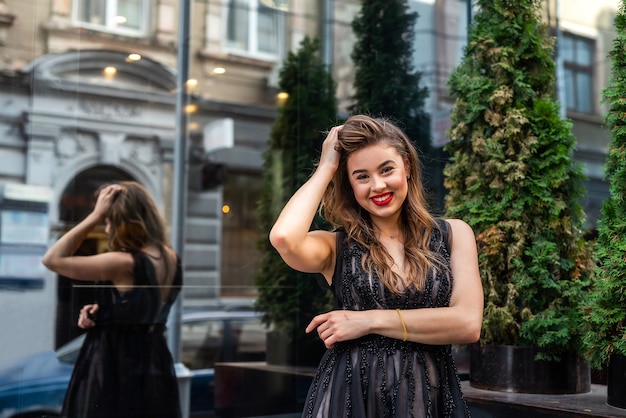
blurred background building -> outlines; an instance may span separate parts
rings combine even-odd
[[[145,185],[171,220],[176,140],[185,140],[188,151],[184,257],[186,285],[183,302],[184,308],[205,307],[223,300],[249,300],[255,297],[254,275],[260,258],[255,244],[259,238],[255,210],[261,187],[263,152],[280,103],[278,75],[287,52],[296,50],[305,35],[322,39],[322,54],[335,79],[341,113],[351,104],[353,70],[350,55],[354,38],[350,24],[362,4],[357,0],[193,0],[190,27],[179,29],[179,0],[0,0],[0,183],[3,187],[0,202],[0,326],[4,339],[0,366],[28,353],[58,347],[76,334],[73,324],[80,306],[90,299],[90,288],[42,270],[36,259],[48,245],[86,215],[92,204],[94,191],[101,183],[132,178]],[[618,0],[546,0],[542,6],[546,23],[557,40],[558,90],[564,117],[570,118],[578,145],[575,158],[584,164],[588,178],[585,206],[589,229],[593,229],[608,190],[602,174],[610,135],[601,125],[607,108],[600,103],[601,91],[607,84],[610,70],[607,54],[611,47]],[[409,0],[410,9],[418,12],[414,63],[430,93],[426,106],[432,120],[432,143],[439,149],[445,144],[451,103],[446,86],[448,76],[461,60],[473,9],[467,0]],[[181,44],[180,33],[188,37],[190,47],[186,137],[176,138],[177,51]],[[106,242],[103,230],[93,234],[80,251],[88,254],[104,250]],[[445,195],[440,174],[434,191],[439,197]],[[446,155],[439,151],[442,169]]]

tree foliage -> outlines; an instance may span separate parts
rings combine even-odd
[[[581,336],[579,303],[591,280],[590,252],[582,235],[585,217],[581,204],[584,194],[582,167],[573,161],[575,140],[571,132],[571,123],[559,117],[559,107],[554,97],[554,81],[553,40],[547,37],[539,15],[540,0],[478,0],[479,11],[475,15],[462,62],[449,78],[449,87],[455,102],[451,116],[450,142],[445,148],[452,156],[444,171],[446,188],[450,189],[445,201],[448,215],[466,220],[475,230],[479,252],[479,264],[485,299],[485,304],[481,343],[541,347],[544,359],[556,359],[566,351],[577,351]]]
[[[429,93],[425,87],[420,87],[421,73],[415,70],[413,65],[415,32],[414,27],[418,14],[410,12],[406,0],[363,0],[360,12],[351,23],[356,40],[351,56],[355,66],[354,93],[354,103],[349,109],[353,114],[362,113],[374,116],[386,116],[397,122],[421,153],[425,154],[430,151],[430,119],[424,108],[424,103]]]
[[[298,272],[287,266],[268,241],[268,233],[286,202],[291,196],[308,178],[312,172],[328,128],[336,122],[337,109],[334,82],[326,67],[319,57],[319,39],[303,38],[298,51],[289,53],[280,72],[279,88],[289,96],[280,110],[271,132],[268,147],[264,155],[264,191],[258,207],[259,226],[261,231],[259,245],[262,257],[256,280],[259,294],[255,306],[257,310],[264,313],[263,319],[266,324],[297,339],[301,337],[308,322],[316,315],[330,309],[330,293],[320,287],[314,275]],[[314,228],[326,228],[327,224],[320,218],[316,218]]]
[[[609,54],[611,61],[611,81],[608,87],[603,90],[603,102],[609,104],[609,111],[605,117],[605,123],[611,134],[611,141],[605,167],[606,178],[609,183],[610,196],[603,204],[601,215],[598,225],[598,237],[594,253],[597,263],[597,279],[588,299],[585,322],[587,330],[584,341],[584,352],[593,367],[598,368],[608,364],[610,355],[615,354],[626,355],[626,194],[626,99],[626,2],[622,0],[615,20],[616,36]]]

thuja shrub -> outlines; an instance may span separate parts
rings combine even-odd
[[[415,69],[413,63],[415,39],[415,24],[419,16],[416,12],[410,12],[407,0],[365,0],[361,2],[361,9],[351,23],[356,40],[351,55],[355,67],[354,76],[354,102],[349,109],[353,114],[364,113],[375,117],[384,116],[393,119],[404,131],[419,151],[423,154],[427,154],[431,151],[430,140],[430,117],[423,107],[429,91],[421,84],[421,73]]]
[[[264,155],[264,188],[258,208],[260,239],[258,244],[262,258],[256,277],[258,292],[255,308],[262,313],[264,322],[273,329],[281,332],[294,340],[305,337],[304,328],[314,316],[331,308],[331,294],[319,286],[316,275],[298,272],[287,266],[269,242],[268,235],[271,228],[287,200],[310,176],[318,159],[325,133],[336,122],[337,112],[334,81],[319,55],[319,40],[305,37],[301,43],[298,51],[289,53],[280,71],[279,89],[289,95],[280,110],[270,135],[268,147]],[[312,228],[329,228],[324,219],[317,217]]]
[[[585,323],[587,332],[584,341],[584,353],[593,368],[599,368],[608,364],[610,356],[614,354],[626,355],[626,199],[626,122],[624,118],[626,111],[626,3],[622,0],[615,20],[616,36],[609,54],[611,61],[611,81],[608,87],[603,90],[603,102],[609,104],[609,111],[605,117],[605,123],[611,134],[611,141],[604,171],[609,184],[609,198],[604,202],[598,224],[598,236],[594,254],[597,261],[596,280],[585,307]]]
[[[532,346],[544,348],[538,358],[557,359],[565,352],[578,351],[581,337],[581,320],[580,301],[591,280],[591,262],[590,251],[583,237],[585,215],[581,205],[584,193],[582,168],[572,158],[575,142],[569,122],[559,117],[559,106],[554,97],[554,80],[553,42],[547,35],[540,19],[540,2],[536,0],[479,0],[463,59],[449,79],[450,92],[455,101],[451,116],[450,142],[445,149],[452,155],[445,169],[446,207],[448,216],[461,218],[471,225],[476,235],[479,252],[479,265],[484,292],[485,304],[481,344]]]

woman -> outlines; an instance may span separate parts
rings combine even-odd
[[[146,189],[138,183],[128,181],[105,186],[99,189],[94,209],[86,218],[65,234],[47,251],[42,260],[45,266],[58,274],[77,280],[102,282],[97,303],[85,306],[80,312],[79,327],[89,328],[74,369],[63,406],[62,416],[70,418],[152,417],[177,418],[181,416],[177,382],[171,356],[164,337],[165,325],[169,311],[182,286],[182,271],[177,254],[168,244],[164,220]],[[73,256],[91,230],[104,223],[110,251],[92,256]]]
[[[357,115],[348,119],[344,125],[332,128],[323,144],[319,164],[311,177],[289,200],[270,232],[270,241],[288,265],[299,271],[321,273],[334,293],[335,310],[315,316],[306,328],[306,332],[316,331],[328,349],[322,359],[309,391],[302,417],[406,418],[411,417],[468,417],[469,412],[462,396],[459,380],[451,353],[451,344],[473,343],[479,339],[482,321],[483,295],[479,273],[475,238],[470,226],[458,219],[438,220],[427,211],[417,153],[401,130],[386,120]],[[333,231],[308,231],[319,205],[324,215],[337,229]]]

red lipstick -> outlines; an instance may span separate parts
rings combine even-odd
[[[379,206],[383,206],[389,204],[393,198],[393,193],[386,193],[378,195],[377,195],[370,198],[370,199],[375,205]]]

